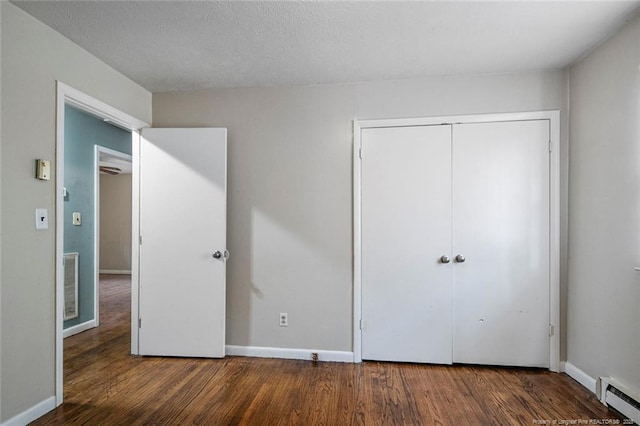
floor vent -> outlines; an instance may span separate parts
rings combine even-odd
[[[78,317],[78,263],[79,253],[66,253],[63,258],[64,274],[64,321]]]
[[[602,377],[600,380],[600,401],[604,404],[614,409],[629,419],[634,421],[636,424],[640,424],[640,399],[636,393],[616,380],[609,377]]]

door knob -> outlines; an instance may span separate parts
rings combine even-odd
[[[229,259],[230,255],[229,251],[228,250],[224,250],[224,252],[218,251],[214,252],[211,256],[215,259],[221,259],[225,261]]]
[[[456,262],[461,263],[465,262],[465,257],[461,255],[457,255],[455,258]]]
[[[446,264],[450,262],[450,258],[448,256],[444,255],[440,258],[441,263]]]

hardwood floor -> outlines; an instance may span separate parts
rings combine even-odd
[[[218,360],[204,359],[139,357],[130,356],[129,276],[100,276],[101,327],[65,339],[65,403],[32,424],[144,425],[286,425],[527,425],[566,421],[587,423],[591,420],[614,419],[622,424],[621,418],[598,402],[595,397],[566,375],[541,370],[468,366],[441,366],[371,362],[351,364],[235,357]]]

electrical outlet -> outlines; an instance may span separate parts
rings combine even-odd
[[[280,313],[279,316],[279,323],[280,327],[287,327],[288,325],[288,314],[286,313]]]

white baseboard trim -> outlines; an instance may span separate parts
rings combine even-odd
[[[264,347],[244,346],[226,345],[226,355],[233,356],[241,356],[267,358],[297,359],[302,360],[311,360],[311,352],[318,353],[318,361],[341,362],[351,363],[355,361],[353,352],[343,351],[334,351],[310,349],[300,349],[280,348]]]
[[[73,326],[63,330],[63,339],[68,337],[82,332],[89,329],[97,327],[95,319],[93,319],[83,323]]]
[[[571,377],[579,383],[590,391],[595,394],[597,393],[596,384],[596,379],[593,378],[568,361],[564,363],[564,369],[565,373]]]
[[[52,410],[56,408],[56,400],[54,396],[52,396],[21,413],[8,420],[1,425],[4,426],[24,426],[41,417],[45,414]]]
[[[100,269],[99,272],[100,274],[104,274],[123,275],[130,275],[132,271],[128,270],[106,270]]]

